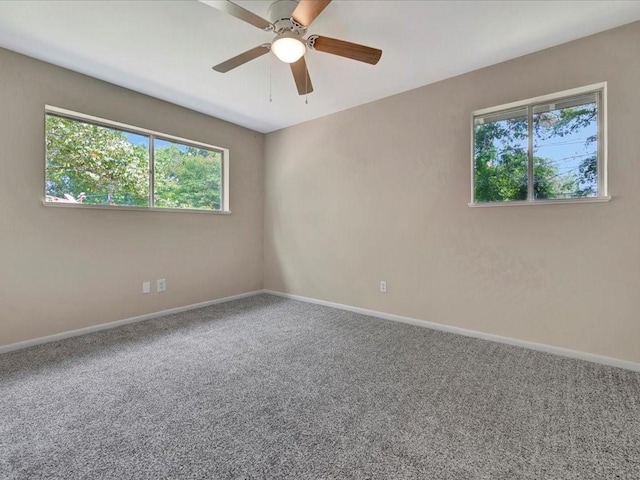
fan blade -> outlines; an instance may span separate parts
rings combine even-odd
[[[340,56],[367,63],[374,65],[378,63],[382,54],[381,50],[353,43],[327,37],[312,35],[308,40],[310,47],[315,50]]]
[[[310,25],[329,4],[332,0],[300,0],[300,1],[292,14],[292,18],[298,23],[306,27]]]
[[[266,20],[250,11],[228,0],[199,0],[203,3],[213,7],[259,28],[263,30],[271,30],[274,28],[272,24]]]
[[[271,47],[268,43],[254,48],[232,58],[213,67],[214,70],[221,73],[225,73],[235,68],[259,57],[269,52]]]
[[[305,58],[301,57],[298,61],[290,64],[291,69],[297,88],[299,95],[304,95],[313,92],[313,88],[309,74],[307,68]]]

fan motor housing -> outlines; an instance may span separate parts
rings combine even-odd
[[[267,14],[267,18],[275,27],[275,32],[277,33],[288,30],[300,34],[304,34],[306,28],[293,20],[291,16],[298,4],[298,2],[294,0],[277,0],[268,7]]]

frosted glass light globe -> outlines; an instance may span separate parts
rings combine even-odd
[[[271,45],[271,49],[278,59],[286,63],[293,63],[299,60],[306,52],[306,47],[303,41],[293,34],[283,34],[275,39]]]

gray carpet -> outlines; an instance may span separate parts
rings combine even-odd
[[[640,479],[640,374],[523,349],[387,321],[266,295],[262,295],[0,355],[0,479],[541,479]]]

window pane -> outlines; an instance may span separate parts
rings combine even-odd
[[[598,193],[597,178],[598,127],[597,100],[596,93],[564,100],[549,104],[535,106],[533,112],[534,134],[534,199],[554,198],[596,197]]]
[[[148,169],[149,163],[149,137],[48,114],[46,118],[46,178],[45,185],[46,201],[51,202],[135,206],[147,206],[149,195]]]
[[[474,136],[474,166],[475,188],[474,194],[475,202],[485,202],[527,200],[528,170],[528,139],[527,108],[495,113],[490,116],[475,118]]]
[[[221,210],[222,188],[222,155],[220,151],[205,149],[161,139],[154,139],[155,181],[155,206],[169,208],[184,208]]]

